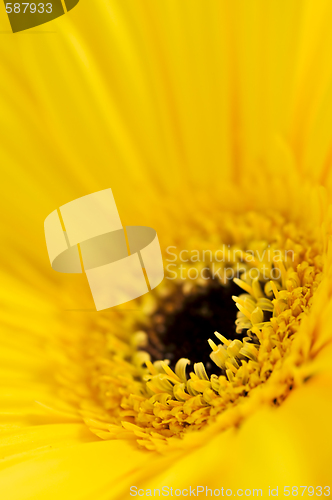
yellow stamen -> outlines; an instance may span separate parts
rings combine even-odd
[[[233,281],[240,287],[248,293],[253,296],[254,296],[254,292],[251,286],[243,281],[243,280],[236,278],[235,277]]]

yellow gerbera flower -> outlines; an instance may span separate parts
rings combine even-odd
[[[331,458],[331,404],[332,213],[331,204],[332,66],[332,4],[327,0],[313,2],[281,1],[153,0],[139,1],[110,0],[92,5],[83,1],[67,15],[40,29],[8,36],[8,19],[2,13],[1,82],[2,125],[1,129],[3,242],[1,252],[2,318],[0,362],[1,388],[0,490],[2,499],[111,499],[168,494],[175,496],[252,496],[291,495],[328,496]],[[124,225],[147,225],[158,231],[167,277],[155,291],[122,306],[96,313],[84,276],[54,273],[49,264],[43,233],[43,221],[52,210],[74,199],[111,186]]]

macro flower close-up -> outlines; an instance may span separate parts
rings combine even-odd
[[[263,496],[330,496],[332,445],[332,9],[330,0],[111,0],[92,2],[82,1],[64,16],[29,30],[11,34],[5,9],[0,13],[1,121],[1,204],[0,457],[0,498],[4,500],[118,500],[141,496]],[[166,275],[160,284],[141,296],[107,309],[97,310],[84,273],[57,272],[51,267],[43,222],[54,211],[73,200],[111,188],[123,227],[146,226],[157,231]]]

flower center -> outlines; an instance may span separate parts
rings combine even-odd
[[[227,272],[238,277],[225,280],[209,279],[205,280],[165,279],[163,285],[138,300],[139,308],[132,314],[115,313],[110,324],[108,316],[99,316],[100,326],[86,332],[82,339],[82,356],[77,368],[87,382],[86,392],[83,384],[78,384],[81,414],[90,429],[103,439],[117,438],[136,439],[139,446],[163,452],[170,447],[181,449],[183,436],[215,424],[219,431],[238,425],[261,404],[276,406],[311,375],[310,360],[313,331],[309,322],[302,321],[309,314],[316,291],[324,277],[323,245],[294,224],[286,223],[282,217],[253,214],[228,220],[228,226],[236,229],[233,246],[227,245],[227,261],[218,260]],[[206,268],[205,262],[196,262],[197,269]],[[216,248],[223,248],[224,243],[215,241]]]
[[[162,301],[156,312],[152,315],[150,328],[148,330],[148,345],[143,348],[149,353],[152,361],[167,359],[170,361],[170,366],[173,370],[177,361],[181,358],[188,358],[193,363],[203,362],[209,376],[216,368],[210,357],[211,349],[207,341],[216,330],[229,339],[242,339],[246,332],[244,328],[241,333],[236,333],[235,319],[238,311],[232,297],[240,292],[240,288],[233,282],[228,282],[225,286],[220,284],[217,280],[212,279],[204,286],[197,286],[189,293],[185,294],[181,285],[177,286],[176,292]]]

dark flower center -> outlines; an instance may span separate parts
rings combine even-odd
[[[213,338],[216,330],[230,340],[237,338],[241,340],[246,335],[246,329],[237,334],[235,323],[237,310],[231,295],[238,295],[239,287],[231,281],[225,287],[217,281],[211,279],[206,286],[196,286],[190,294],[184,295],[181,285],[170,297],[164,299],[157,311],[153,314],[151,327],[147,330],[149,341],[149,345],[143,349],[150,353],[152,361],[169,358],[172,369],[180,358],[188,358],[192,365],[197,362],[203,362],[208,375],[219,370],[210,359],[211,348],[208,343],[209,338]]]

